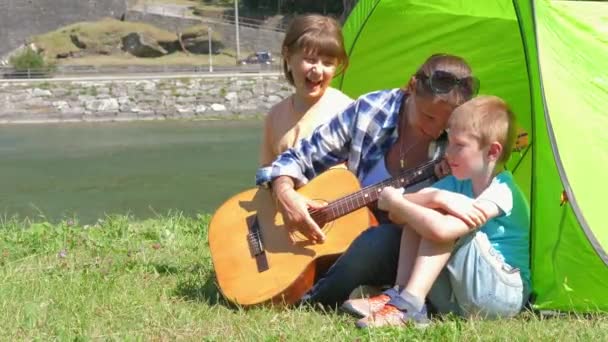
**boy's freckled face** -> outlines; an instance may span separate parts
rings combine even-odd
[[[452,173],[457,179],[469,179],[471,178],[484,169],[484,153],[485,149],[480,148],[478,140],[470,133],[460,130],[455,130],[451,129],[449,132],[449,142],[446,154],[446,158]]]
[[[336,72],[338,62],[337,58],[315,54],[302,52],[298,52],[289,58],[288,63],[291,69],[296,91],[301,97],[309,99],[317,99],[321,97],[331,82]]]

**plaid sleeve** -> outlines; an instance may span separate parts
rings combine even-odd
[[[301,140],[293,147],[284,152],[269,166],[258,169],[256,176],[256,185],[268,187],[275,178],[285,175],[293,178],[297,186],[305,184],[311,179],[327,169],[346,160],[349,152],[357,115],[358,103],[354,102],[328,122],[316,128],[310,137]]]

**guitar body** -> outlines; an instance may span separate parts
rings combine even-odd
[[[289,231],[284,225],[281,214],[277,210],[270,189],[249,189],[238,194],[226,201],[215,213],[210,222],[208,235],[211,254],[220,290],[227,300],[240,305],[247,306],[264,303],[285,304],[293,304],[312,287],[320,264],[328,258],[334,258],[343,253],[357,236],[373,224],[373,216],[367,207],[359,208],[324,225],[322,229],[326,235],[326,242],[319,244],[314,244],[298,232],[293,234],[294,243],[291,241]],[[310,199],[328,203],[360,190],[359,181],[352,173],[344,169],[331,169],[318,176],[297,191]],[[258,235],[259,240],[254,239]]]

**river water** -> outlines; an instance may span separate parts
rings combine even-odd
[[[22,217],[43,218],[52,221],[76,217],[83,223],[92,222],[109,214],[129,214],[137,218],[147,218],[176,209],[188,215],[199,213],[211,213],[225,200],[238,192],[253,187],[262,125],[260,120],[238,121],[161,121],[114,123],[82,123],[15,125],[0,126],[0,213],[7,217],[15,215]]]

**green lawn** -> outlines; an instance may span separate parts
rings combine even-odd
[[[599,315],[588,317],[574,315],[558,318],[544,319],[532,313],[524,313],[515,319],[502,321],[466,321],[449,317],[425,330],[399,329],[358,330],[354,326],[354,318],[338,313],[302,308],[287,309],[256,308],[247,310],[231,308],[221,299],[215,286],[206,236],[209,214],[188,219],[177,212],[151,220],[139,221],[124,216],[108,217],[91,226],[84,226],[71,219],[57,224],[5,218],[0,220],[0,340],[7,340],[197,340],[347,340],[351,341],[368,340],[510,340],[608,340],[608,317]]]

